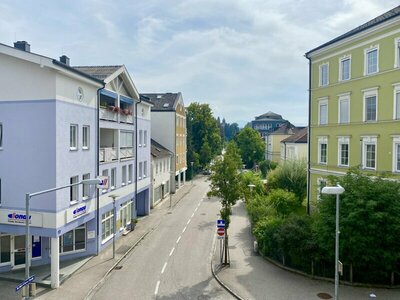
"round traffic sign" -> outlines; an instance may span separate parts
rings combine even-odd
[[[225,228],[218,228],[217,230],[217,234],[220,236],[224,236],[225,232]]]

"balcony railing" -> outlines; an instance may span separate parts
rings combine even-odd
[[[108,147],[106,148],[100,148],[99,155],[99,161],[102,162],[110,162],[118,160],[118,149],[116,148]]]
[[[130,115],[120,114],[119,119],[120,117],[120,122],[126,123],[133,124],[133,115]]]
[[[113,121],[117,122],[118,120],[118,115],[119,115],[118,111],[114,111],[110,108],[112,107],[106,108],[101,107],[100,110],[100,119],[104,120]]]
[[[120,158],[123,159],[130,158],[134,157],[134,152],[133,147],[125,147],[120,149]]]

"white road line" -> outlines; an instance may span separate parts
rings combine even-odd
[[[183,234],[186,230],[187,228],[187,227],[186,225],[185,227],[182,231]]]
[[[175,247],[173,248],[172,249],[169,255],[169,256],[173,256],[172,255],[175,249]]]
[[[191,219],[189,219],[187,223],[187,226],[191,221]]]
[[[157,281],[156,287],[155,290],[155,295],[159,294],[158,293],[160,282],[161,281]]]
[[[167,262],[165,262],[161,271],[161,274],[163,274],[167,266]]]
[[[195,212],[198,210],[198,207],[196,207]]]
[[[191,218],[193,218],[194,214],[195,213],[192,213]]]
[[[181,238],[181,237],[180,235],[176,242],[178,244]]]

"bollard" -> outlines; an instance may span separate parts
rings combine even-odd
[[[257,241],[254,241],[253,245],[254,251],[254,252],[258,253],[258,245]]]
[[[29,295],[32,296],[36,296],[36,283],[33,283],[29,284]]]

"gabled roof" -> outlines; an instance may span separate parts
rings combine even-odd
[[[91,76],[101,80],[104,80],[110,76],[122,67],[124,66],[122,65],[116,65],[112,66],[74,66],[73,68],[80,71],[85,73]]]
[[[299,129],[289,122],[286,122],[284,123],[273,131],[274,132],[269,133],[269,135],[279,135],[296,134]]]
[[[306,57],[309,57],[310,54],[315,51],[323,48],[327,46],[354,35],[373,27],[378,25],[398,16],[400,16],[400,6],[398,6],[373,19],[342,35],[326,43],[313,49],[306,53]]]
[[[282,116],[271,111],[268,111],[268,112],[254,118],[257,120],[271,119],[274,120],[282,120]]]
[[[163,146],[157,142],[155,140],[151,139],[151,154],[153,158],[161,158],[168,157],[173,155],[173,153]]]
[[[151,110],[154,111],[175,111],[178,102],[181,95],[180,91],[179,93],[155,93],[141,94],[141,96],[147,97],[151,103],[155,104],[154,105]]]
[[[297,132],[297,133],[288,137],[281,141],[283,143],[306,143],[308,142],[307,137],[308,139],[308,129],[309,128],[305,127],[301,129]]]

